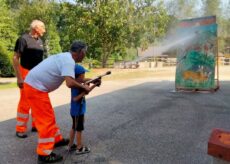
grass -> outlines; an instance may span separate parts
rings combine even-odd
[[[0,90],[5,89],[13,88],[17,87],[17,84],[15,83],[0,83]]]
[[[105,73],[106,71],[111,70],[112,74],[104,77],[103,76],[103,80],[127,80],[131,79],[146,78],[158,77],[165,76],[174,75],[174,71],[173,69],[169,71],[170,70],[150,70],[132,69],[95,69],[88,72],[86,73],[86,77],[88,78],[92,78],[100,75]]]

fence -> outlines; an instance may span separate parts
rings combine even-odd
[[[156,60],[149,60],[138,62],[118,62],[114,63],[114,68],[126,69],[130,69],[145,68],[154,68],[163,67],[172,66],[176,66],[176,58],[167,58],[163,57],[165,58],[158,58],[158,60],[154,59]]]

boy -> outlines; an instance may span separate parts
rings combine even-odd
[[[83,154],[88,153],[90,152],[90,148],[87,147],[82,145],[82,132],[84,129],[84,115],[86,111],[86,103],[84,95],[85,97],[85,92],[80,92],[82,91],[76,88],[72,88],[71,91],[71,104],[70,113],[73,121],[72,128],[70,131],[70,143],[69,141],[68,149],[71,151],[76,150],[76,154]],[[75,67],[75,80],[79,82],[79,83],[83,83],[87,81],[87,80],[85,77],[85,72],[88,72],[80,65],[76,64]],[[90,87],[90,91],[95,88],[95,87],[100,85],[100,82],[91,85]],[[76,144],[72,144],[74,143],[74,139],[75,133],[77,131],[76,136],[77,146]]]

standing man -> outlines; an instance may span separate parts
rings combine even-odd
[[[17,110],[16,136],[20,138],[26,138],[27,136],[26,132],[27,130],[27,123],[29,119],[29,112],[31,107],[30,106],[25,96],[24,85],[24,80],[29,71],[30,70],[43,60],[43,45],[42,40],[39,38],[42,37],[45,32],[45,26],[43,22],[39,20],[33,20],[30,26],[30,32],[27,34],[22,35],[16,42],[13,59],[13,66],[16,74],[17,80],[17,84],[20,89],[20,98]],[[32,120],[32,130],[30,131],[37,131]]]
[[[27,76],[25,80],[24,87],[27,98],[31,106],[34,119],[35,125],[38,131],[38,144],[37,148],[38,160],[39,162],[50,163],[61,161],[63,157],[54,153],[53,152],[54,147],[63,146],[68,144],[69,140],[63,138],[60,132],[59,128],[56,123],[54,111],[52,106],[50,100],[48,93],[55,90],[65,81],[68,88],[77,88],[81,89],[87,93],[90,91],[89,86],[79,83],[75,81],[75,62],[81,62],[85,56],[87,48],[86,44],[79,41],[75,41],[70,48],[70,52],[61,53],[56,55],[53,55],[44,60],[30,71]]]

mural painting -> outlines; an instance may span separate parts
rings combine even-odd
[[[177,54],[177,58],[176,77],[175,81],[176,89],[192,89],[205,90],[214,89],[216,85],[215,82],[215,70],[217,50],[217,31],[216,16],[209,16],[211,17],[206,17],[191,19],[183,20],[179,23],[177,33],[177,37],[184,38],[183,42],[181,44],[178,49]]]

